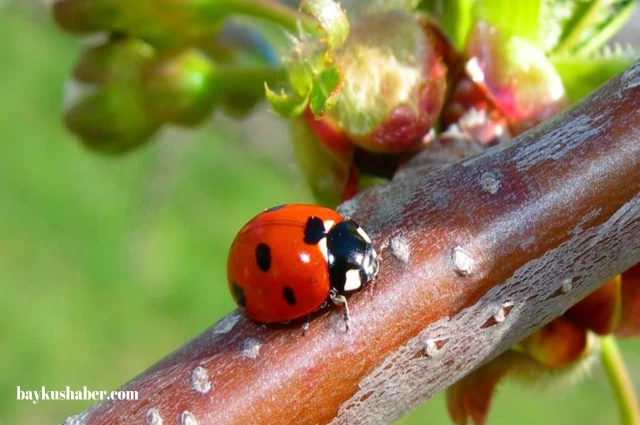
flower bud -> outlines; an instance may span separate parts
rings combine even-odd
[[[621,276],[618,275],[604,284],[568,310],[563,316],[572,322],[584,328],[591,330],[600,335],[605,335],[614,331],[619,325],[622,317]]]
[[[144,105],[143,96],[139,89],[134,86],[123,84],[112,84],[106,87],[90,93],[79,100],[65,113],[65,123],[70,130],[79,135],[83,143],[95,150],[107,153],[121,153],[141,145],[150,139],[159,127],[159,123],[150,116]]]
[[[471,139],[484,145],[492,145],[510,139],[510,132],[506,117],[496,106],[481,85],[473,81],[465,72],[454,83],[452,92],[443,112],[441,120],[443,129],[448,129],[452,125],[456,125],[458,130],[464,135],[468,135]]]
[[[621,322],[619,326],[616,330],[616,335],[620,337],[640,337],[640,262],[623,273],[621,277],[622,283],[621,291],[622,303],[622,307]]]
[[[105,43],[88,49],[81,56],[73,71],[73,75],[76,80],[83,83],[106,84],[114,81],[129,82],[140,79],[140,72],[155,55],[155,49],[150,45],[142,40],[125,37],[113,37]]]
[[[587,348],[587,330],[562,317],[558,317],[521,342],[521,345],[527,354],[543,365],[549,368],[556,368],[568,366],[584,355]]]
[[[446,85],[446,70],[428,35],[416,19],[406,12],[395,10],[362,17],[352,28],[344,45],[334,53],[334,61],[342,73],[344,83],[338,96],[336,104],[329,114],[357,145],[368,150],[387,153],[413,151],[423,147],[423,137],[437,121],[443,104]]]
[[[54,3],[52,7],[54,18],[59,26],[69,31],[81,32],[96,31],[102,29],[102,22],[100,8],[104,11],[108,11],[104,1],[97,0],[92,3],[85,0],[59,0]]]
[[[138,0],[134,1],[124,0],[57,0],[53,6],[54,18],[59,25],[68,31],[81,32],[108,31],[125,33],[131,36],[141,38],[156,44],[175,46],[214,35],[219,29],[224,19],[238,8],[231,3],[219,0]]]
[[[141,82],[144,86],[145,102],[150,112],[157,120],[171,122],[181,125],[194,125],[201,122],[210,115],[216,102],[216,88],[214,82],[214,65],[210,60],[195,49],[189,49],[160,56],[146,66]]]
[[[473,81],[481,85],[495,104],[506,116],[511,126],[513,134],[516,135],[559,112],[567,103],[563,84],[556,70],[540,49],[522,38],[504,35],[497,28],[479,20],[469,34],[465,52],[471,59],[466,66],[468,74]]]

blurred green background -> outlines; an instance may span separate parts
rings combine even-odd
[[[16,401],[16,388],[37,389],[89,388],[95,390],[113,390],[230,312],[234,307],[225,285],[226,252],[237,229],[262,208],[286,202],[311,202],[308,191],[296,176],[285,123],[268,114],[264,108],[242,123],[217,116],[196,131],[164,131],[156,143],[121,158],[102,157],[85,150],[60,124],[67,77],[81,48],[81,42],[54,27],[47,13],[46,2],[0,2],[0,424],[57,424],[87,407],[91,402],[65,401]],[[598,366],[594,368],[589,378],[577,386],[534,390],[509,383],[501,387],[490,414],[488,424],[617,424],[614,400]],[[404,424],[450,424],[440,395],[397,423]],[[636,384],[640,391],[640,342],[620,343]]]

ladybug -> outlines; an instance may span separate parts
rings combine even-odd
[[[349,314],[345,294],[357,290],[376,277],[379,267],[377,255],[369,237],[353,220],[344,218],[332,209],[312,205],[288,204],[267,209],[248,222],[239,232],[231,246],[227,264],[228,284],[235,302],[252,319],[261,323],[279,323],[307,316],[302,333],[306,333],[310,313],[324,306],[327,300],[342,306],[347,330],[349,329]]]

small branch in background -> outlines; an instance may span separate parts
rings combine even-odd
[[[69,420],[86,425],[127,424],[188,424],[211,425],[248,424],[388,424],[559,315],[611,277],[640,261],[640,63],[635,64],[574,108],[518,137],[514,143],[442,168],[412,167],[386,185],[374,187],[341,206],[341,212],[354,218],[366,229],[383,257],[379,279],[349,299],[353,328],[346,333],[339,309],[321,311],[312,319],[308,336],[302,337],[301,323],[263,327],[234,312],[122,387],[139,393],[138,401],[105,401]]]
[[[319,28],[317,21],[306,14],[297,11],[296,6],[283,4],[274,0],[232,0],[228,2],[236,13],[261,18],[280,25],[294,33],[298,32],[298,25],[311,34],[318,35],[322,34]]]
[[[621,418],[621,425],[640,425],[640,410],[633,386],[618,347],[614,336],[610,335],[601,338],[601,358],[603,366],[611,385]]]

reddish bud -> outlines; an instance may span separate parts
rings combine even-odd
[[[472,80],[465,69],[464,72],[455,83],[451,95],[442,115],[442,126],[446,129],[455,124],[462,133],[470,136],[473,140],[486,145],[497,143],[510,138],[509,124],[505,116],[496,106],[482,85]]]
[[[621,322],[616,332],[616,336],[627,337],[640,337],[640,264],[636,264],[635,266],[623,273],[621,278],[622,282],[621,292],[622,306]]]
[[[360,185],[359,186],[360,181],[358,169],[354,164],[350,168],[343,194],[340,200],[340,203],[344,202],[354,197],[358,193]]]
[[[506,351],[495,359],[480,367],[449,387],[446,392],[448,412],[453,422],[458,425],[465,425],[470,417],[474,425],[483,425],[486,420],[495,388],[500,381],[513,369],[522,364],[531,363],[531,359],[524,354],[511,351]]]
[[[415,17],[427,36],[435,54],[450,72],[456,70],[462,58],[460,53],[442,30],[438,22],[428,15],[417,13]]]
[[[327,117],[316,121],[308,110],[299,118],[292,120],[292,132],[295,154],[302,171],[314,194],[319,203],[333,208],[352,193],[357,190],[357,174],[352,164],[354,147],[350,142],[346,134]]]
[[[607,282],[568,310],[563,316],[575,324],[601,335],[609,334],[619,326],[622,312],[621,282],[621,276],[619,275]]]
[[[396,10],[366,16],[353,26],[345,43],[335,54],[334,60],[342,74],[344,83],[334,108],[329,113],[357,145],[368,150],[387,153],[413,151],[423,147],[423,137],[437,121],[443,105],[446,85],[446,70],[429,36],[413,16],[402,11]]]
[[[353,155],[354,147],[346,134],[339,127],[334,121],[329,118],[314,119],[313,115],[307,108],[302,117],[303,121],[306,123],[312,132],[317,138],[318,142],[324,146],[337,160],[350,162]]]
[[[541,364],[549,368],[554,368],[565,367],[579,359],[586,352],[587,344],[587,330],[562,317],[559,317],[546,325],[524,340],[521,344],[527,354]]]
[[[472,80],[482,86],[496,105],[508,119],[514,136],[555,114],[567,105],[563,84],[556,70],[540,49],[520,37],[504,35],[497,28],[479,20],[469,34],[465,52],[471,59],[466,66],[468,74]]]

